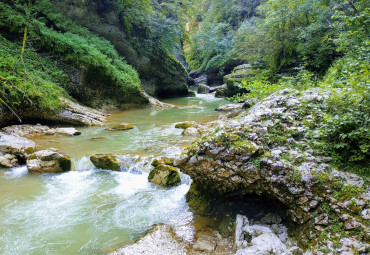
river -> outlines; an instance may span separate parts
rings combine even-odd
[[[194,233],[193,218],[184,197],[190,186],[191,180],[188,176],[181,174],[182,181],[179,186],[168,189],[156,186],[146,181],[150,168],[150,159],[156,156],[174,156],[180,153],[184,147],[190,144],[196,138],[181,136],[182,130],[174,128],[175,123],[186,121],[206,122],[217,119],[218,113],[214,110],[217,106],[228,103],[225,99],[216,99],[211,93],[191,98],[177,98],[164,101],[179,107],[163,110],[143,109],[112,113],[108,118],[108,125],[126,122],[134,124],[135,128],[129,131],[111,132],[102,127],[81,128],[82,135],[74,137],[57,136],[53,137],[44,136],[31,138],[37,143],[38,149],[55,148],[71,156],[73,163],[73,171],[57,174],[30,175],[25,167],[10,169],[0,169],[0,254],[12,255],[19,254],[107,254],[126,244],[131,243],[155,224],[164,223],[172,226],[177,234],[185,240],[191,241]],[[127,154],[135,158],[127,160],[127,171],[116,172],[95,169],[89,160],[89,156],[95,153],[106,153]]]

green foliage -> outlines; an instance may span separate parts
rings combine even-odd
[[[244,20],[253,17],[256,13],[256,8],[260,1],[232,1],[214,0],[212,1],[204,1],[197,6],[198,8],[194,13],[191,22],[187,23],[190,27],[191,31],[190,35],[185,46],[185,51],[187,54],[187,60],[191,69],[196,69],[201,71],[219,69],[235,59],[239,59],[239,56],[232,54],[234,41],[233,39],[239,26]]]
[[[144,0],[137,1],[129,0],[119,0],[118,5],[121,21],[126,33],[129,37],[130,42],[134,45],[136,51],[143,55],[154,55],[159,56],[163,54],[169,55],[173,55],[175,49],[179,44],[182,33],[181,25],[179,27],[179,19],[178,12],[176,15],[172,15],[172,11],[180,12],[175,3],[169,3],[165,1],[160,3],[156,1]]]
[[[244,80],[238,85],[242,88],[246,89],[250,92],[249,93],[243,94],[239,94],[231,98],[233,100],[238,101],[252,99],[256,99],[260,100],[264,98],[281,89],[281,86],[278,84],[273,84],[268,81],[264,80],[265,81],[261,80],[249,81]]]
[[[39,0],[29,8],[26,1],[19,1],[7,3],[0,3],[0,26],[3,30],[12,32],[16,34],[23,32],[24,27],[27,25],[30,37],[32,38],[32,46],[40,50],[49,53],[84,71],[85,81],[90,86],[94,86],[104,84],[107,91],[117,91],[111,94],[117,97],[120,104],[133,103],[139,104],[147,102],[141,93],[140,81],[137,72],[120,57],[110,42],[93,34],[86,29],[78,26],[55,11],[53,5],[47,0]],[[37,91],[43,91],[41,83],[37,82]],[[20,101],[9,97],[8,102],[14,103]],[[23,79],[22,74],[13,74],[19,79]],[[60,86],[67,87],[65,82]],[[33,79],[35,80],[39,78],[41,74]],[[51,97],[54,93],[47,93]],[[5,75],[5,79],[11,78]],[[54,80],[58,83],[58,78]],[[29,43],[27,47],[31,46]]]
[[[12,43],[0,35],[0,97],[11,106],[18,109],[22,108],[35,107],[46,110],[58,110],[61,105],[59,98],[62,96],[67,97],[67,93],[59,86],[67,83],[67,79],[66,74],[59,70],[53,61],[48,58],[42,58],[34,52],[30,51],[26,51],[23,57],[25,67],[19,58],[20,50],[20,45]]]

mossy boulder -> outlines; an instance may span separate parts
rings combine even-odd
[[[118,161],[115,155],[107,154],[95,154],[90,157],[91,162],[98,168],[103,169],[116,171],[120,171],[120,166]]]
[[[44,173],[57,173],[69,171],[71,170],[71,160],[69,156],[52,150],[43,150],[32,154],[27,160],[27,167],[29,172],[33,174]]]
[[[106,130],[111,131],[121,131],[130,130],[134,128],[134,125],[127,123],[120,123],[122,124],[118,124],[111,126],[112,127],[106,129]]]
[[[153,169],[150,173],[148,177],[148,181],[154,184],[167,187],[170,187],[178,185],[181,181],[180,175],[178,170],[174,167],[166,165],[159,165]]]
[[[224,76],[224,83],[227,85],[216,92],[216,97],[231,97],[238,94],[246,93],[250,92],[248,90],[240,87],[239,83],[243,80],[253,80],[253,79],[255,75],[249,64],[246,64],[235,67],[233,70],[229,75]]]
[[[224,76],[224,83],[228,85],[231,85],[235,83],[236,82],[240,82],[243,80],[253,80],[253,79],[255,75],[251,67],[251,65],[247,64],[246,64],[235,67],[233,70],[229,75]]]
[[[152,166],[156,167],[160,165],[166,165],[173,166],[174,159],[172,158],[163,157],[159,159],[154,159],[151,164]]]
[[[195,126],[194,125],[194,123],[190,122],[181,122],[183,123],[179,123],[175,125],[175,128],[183,129],[187,129],[187,128]]]

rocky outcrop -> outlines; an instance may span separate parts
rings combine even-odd
[[[105,115],[100,111],[87,107],[83,106],[68,99],[62,98],[61,97],[62,109],[56,112],[44,111],[43,110],[30,108],[17,110],[17,113],[25,124],[28,122],[33,123],[37,122],[44,123],[60,124],[76,126],[101,126],[105,120]],[[19,123],[15,115],[10,112],[6,110],[1,110],[2,106],[0,104],[0,126],[4,126],[13,123]]]
[[[148,177],[148,181],[154,184],[167,187],[170,187],[178,185],[181,181],[180,175],[178,170],[175,167],[167,165],[159,164],[151,171]]]
[[[249,194],[262,195],[278,200],[287,207],[287,216],[295,227],[290,229],[302,245],[323,245],[329,240],[339,243],[341,238],[333,238],[339,230],[344,235],[351,235],[349,231],[356,231],[362,234],[354,238],[363,245],[361,251],[366,250],[367,222],[360,216],[366,209],[369,202],[369,196],[360,177],[352,175],[348,178],[334,170],[326,163],[331,159],[315,155],[309,141],[312,128],[313,115],[323,116],[325,108],[319,106],[329,96],[325,91],[315,90],[300,92],[293,90],[284,90],[274,94],[257,104],[238,118],[227,122],[223,128],[217,130],[214,134],[205,136],[189,147],[187,151],[175,161],[174,165],[180,168],[183,173],[190,175],[198,189],[192,191],[205,194],[209,197],[220,196],[226,199]],[[200,196],[188,194],[188,198],[193,199]],[[329,237],[323,238],[322,233],[330,233]]]
[[[50,173],[57,173],[69,171],[71,170],[71,160],[68,155],[62,154],[52,150],[43,150],[32,154],[27,160],[27,167],[29,172],[33,174]]]
[[[116,156],[115,155],[107,154],[95,154],[90,157],[91,162],[95,165],[94,166],[98,168],[107,170],[120,171],[121,168]]]
[[[5,167],[14,167],[25,162],[29,155],[33,153],[36,148],[36,144],[32,141],[28,139],[22,137],[0,133],[0,166]]]

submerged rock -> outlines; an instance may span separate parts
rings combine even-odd
[[[57,152],[52,150],[43,150],[32,154],[27,160],[27,167],[29,172],[33,174],[42,173],[58,173],[72,170],[71,169],[71,160],[69,156]]]
[[[195,124],[194,122],[190,122],[186,121],[187,122],[177,123],[175,126],[175,128],[184,129],[186,129],[195,125]]]
[[[120,165],[115,155],[107,154],[95,154],[90,157],[91,162],[95,165],[95,167],[102,169],[117,171],[120,171]]]
[[[3,155],[7,155],[7,154],[16,156],[20,161],[25,161],[29,155],[33,153],[35,151],[36,147],[36,146],[35,142],[25,138],[17,136],[0,134],[0,151]],[[6,157],[9,159],[9,156]]]
[[[134,125],[127,123],[122,123],[120,124],[114,125],[109,128],[108,128],[105,130],[112,131],[122,131],[129,130],[134,128]]]
[[[174,167],[166,165],[159,165],[153,169],[150,173],[148,177],[148,181],[154,184],[162,186],[169,187],[178,185],[181,181],[180,175],[177,169]]]
[[[173,231],[169,226],[163,225],[158,225],[153,228],[149,231],[141,238],[132,245],[128,245],[111,254],[112,255],[167,255],[186,255],[187,253],[186,247],[184,243],[178,240]]]

